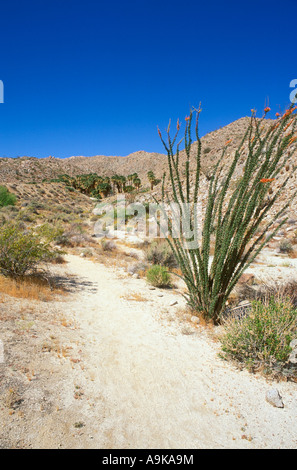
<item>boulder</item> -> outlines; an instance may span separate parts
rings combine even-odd
[[[273,389],[269,389],[266,394],[266,401],[273,406],[279,408],[284,408],[284,406],[281,395],[277,389],[271,388]]]

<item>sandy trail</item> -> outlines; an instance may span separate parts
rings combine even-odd
[[[82,352],[84,368],[81,372],[85,396],[80,406],[82,416],[91,418],[92,428],[82,432],[79,446],[96,448],[143,449],[162,448],[294,448],[297,444],[297,407],[296,384],[288,383],[270,384],[264,379],[236,369],[231,365],[218,358],[219,344],[214,342],[201,330],[192,326],[187,327],[192,334],[185,334],[185,324],[175,314],[176,309],[184,304],[183,297],[169,291],[150,290],[143,279],[123,278],[115,270],[89,260],[69,255],[66,270],[69,274],[76,275],[87,286],[62,305],[66,314],[74,318],[83,339]],[[285,402],[285,409],[274,408],[265,401],[266,390],[272,386],[277,386]],[[144,296],[146,301],[127,300],[133,292]],[[176,307],[169,305],[178,299]]]

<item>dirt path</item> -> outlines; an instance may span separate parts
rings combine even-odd
[[[218,357],[219,343],[213,342],[205,331],[182,318],[177,311],[185,305],[182,296],[176,292],[156,289],[152,291],[144,280],[125,276],[118,270],[69,254],[66,267],[57,268],[71,279],[76,279],[78,289],[62,302],[55,302],[50,307],[63,315],[65,324],[76,325],[72,328],[64,328],[62,336],[61,326],[53,332],[65,351],[70,344],[70,354],[39,353],[34,365],[36,380],[27,383],[24,392],[25,416],[0,414],[4,421],[2,444],[5,448],[5,435],[13,435],[17,446],[41,448],[114,448],[118,449],[189,448],[295,448],[297,444],[297,402],[296,383],[269,384],[264,379],[236,369]],[[285,404],[285,409],[274,408],[265,401],[265,392],[273,386],[278,388]]]
[[[275,409],[265,402],[265,394],[270,385],[265,380],[237,370],[217,357],[219,345],[213,342],[198,328],[186,325],[175,316],[176,309],[184,304],[183,298],[169,291],[150,290],[143,279],[119,278],[116,272],[103,266],[69,255],[67,271],[80,276],[92,285],[92,289],[82,291],[68,303],[67,310],[72,311],[84,339],[84,360],[85,392],[91,399],[91,411],[99,418],[92,431],[92,442],[86,445],[108,448],[187,448],[278,447],[297,447],[297,426],[296,422],[297,400],[295,384],[277,384],[284,397],[285,409]],[[136,293],[146,300],[128,300]],[[169,306],[177,300],[177,306]]]

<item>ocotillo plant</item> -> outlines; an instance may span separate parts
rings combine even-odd
[[[276,180],[286,163],[285,153],[297,138],[295,132],[297,121],[296,108],[290,107],[284,114],[270,124],[264,119],[271,108],[265,108],[263,118],[257,119],[253,110],[249,125],[236,151],[230,165],[224,167],[224,157],[230,141],[226,142],[220,158],[208,176],[208,193],[207,200],[201,219],[198,215],[197,206],[200,200],[201,166],[201,142],[198,130],[198,125],[200,110],[192,109],[186,120],[184,138],[175,146],[180,128],[179,120],[174,138],[170,138],[170,123],[167,130],[167,142],[163,141],[162,133],[158,131],[168,156],[169,180],[171,191],[165,191],[165,174],[163,178],[162,201],[166,204],[177,203],[180,212],[187,220],[188,225],[194,236],[195,244],[191,246],[186,234],[182,233],[175,237],[173,220],[167,216],[168,228],[167,240],[175,254],[188,290],[187,299],[191,307],[216,324],[220,322],[220,315],[225,308],[228,297],[243,273],[253,261],[265,245],[276,233],[286,220],[279,223],[277,221],[289,206],[296,193],[268,220],[267,215],[282,193],[294,169],[287,176],[273,195],[268,195],[272,181]],[[185,147],[185,173],[180,169],[180,145],[183,139]],[[196,114],[195,130],[198,148],[193,153],[191,131]],[[240,161],[245,160],[240,178],[236,177]],[[211,238],[214,246],[214,253],[212,261],[210,256]],[[202,222],[202,236],[198,237],[198,226]],[[191,176],[195,182],[191,188]],[[244,149],[248,155],[243,156]]]

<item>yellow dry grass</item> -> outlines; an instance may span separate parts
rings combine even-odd
[[[36,277],[29,277],[18,281],[13,279],[0,276],[0,293],[13,297],[27,299],[31,300],[48,301],[52,300],[56,294],[61,294],[65,292],[61,289],[55,288],[52,290],[46,280],[40,279]]]
[[[129,301],[133,301],[144,302],[148,300],[148,299],[144,297],[140,294],[136,292],[132,292],[128,294],[126,294],[120,297],[122,298]]]

